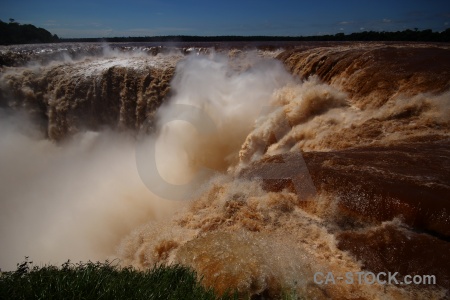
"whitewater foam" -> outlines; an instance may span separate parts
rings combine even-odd
[[[114,51],[99,58],[90,57],[76,63],[68,61],[42,66],[40,72],[22,67],[1,74],[2,105],[14,109],[23,108],[26,115],[12,115],[10,109],[2,112],[0,131],[0,189],[2,193],[0,216],[0,267],[10,269],[25,256],[31,256],[34,261],[60,263],[69,258],[75,260],[118,258],[122,264],[144,269],[159,264],[181,263],[193,267],[205,281],[220,291],[236,288],[240,294],[277,298],[287,291],[311,298],[345,298],[380,299],[443,298],[448,291],[438,286],[424,287],[406,287],[374,285],[360,286],[342,284],[321,286],[313,282],[315,272],[342,274],[364,270],[365,253],[352,252],[353,243],[344,244],[348,251],[342,249],[342,236],[358,237],[387,230],[402,230],[417,239],[401,221],[381,224],[376,218],[384,211],[372,209],[380,203],[410,212],[411,204],[377,194],[380,202],[372,202],[366,191],[343,194],[338,187],[348,185],[343,178],[355,170],[368,173],[360,180],[404,179],[422,187],[421,176],[408,174],[390,172],[369,162],[358,168],[358,154],[363,159],[379,153],[370,152],[372,146],[385,147],[403,153],[411,141],[422,138],[449,139],[449,92],[437,93],[392,94],[374,106],[364,104],[371,99],[349,91],[349,81],[329,81],[329,77],[294,78],[279,61],[260,54],[241,51],[224,54],[210,50],[185,56],[122,56]],[[256,176],[266,164],[281,161],[296,169],[294,153],[307,157],[306,163],[313,167],[317,193],[310,194],[311,201],[303,201],[301,191],[293,190],[284,178],[264,178]],[[169,191],[184,183],[188,187],[178,194],[190,201],[177,201]],[[443,217],[428,226],[442,231],[448,216]],[[157,191],[152,189],[155,175],[168,184]],[[447,188],[438,175],[426,182]],[[195,184],[192,180],[200,170],[211,170]],[[321,55],[308,57],[308,62],[317,62]],[[339,165],[338,157],[348,158],[348,163]],[[326,177],[330,169],[340,176]],[[348,149],[356,152],[335,152],[339,149]],[[420,161],[421,151],[412,160]]]

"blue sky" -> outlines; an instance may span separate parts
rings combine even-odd
[[[182,35],[282,35],[287,36],[333,34],[341,32],[349,33],[367,30],[390,31],[419,28],[440,31],[450,27],[450,0],[419,0],[415,1],[393,0],[343,0],[339,1],[323,0],[296,1],[284,0],[271,1],[265,0],[229,0],[225,1],[203,0],[192,1],[186,0],[159,0],[155,1],[147,0],[70,0],[0,0],[0,19],[7,23],[10,17],[23,24],[28,23],[44,28],[61,37],[104,37],[127,36]]]

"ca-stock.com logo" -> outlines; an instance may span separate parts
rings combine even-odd
[[[197,130],[198,134],[210,136],[218,134],[217,127],[213,119],[202,109],[196,106],[186,104],[172,103],[170,106],[170,113],[165,117],[162,123],[159,119],[157,126],[154,118],[148,118],[141,128],[139,136],[140,138],[136,148],[136,161],[138,173],[142,181],[149,190],[154,194],[162,198],[170,200],[189,200],[192,192],[198,189],[210,178],[219,171],[205,167],[201,167],[194,176],[191,177],[190,181],[183,184],[174,184],[169,182],[162,177],[157,166],[156,138],[150,138],[150,134],[156,131],[155,127],[162,128],[168,123],[174,121],[184,121],[189,123]],[[313,200],[316,190],[300,150],[295,150],[288,153],[277,155],[282,158],[276,162],[266,162],[260,165],[257,173],[251,176],[254,179],[274,181],[281,180],[291,182],[291,187],[301,200]],[[284,112],[279,106],[263,106],[260,111],[260,116],[266,116],[272,113],[282,114],[282,118],[278,118],[277,128],[273,130],[273,134],[278,141],[292,128]]]

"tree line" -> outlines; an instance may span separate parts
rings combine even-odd
[[[9,23],[4,22],[0,20],[0,45],[20,44],[41,43],[47,43],[58,42],[59,40],[58,35],[53,35],[48,31],[30,24],[21,24],[17,23],[14,19],[10,19]]]
[[[450,42],[450,27],[444,31],[440,32],[434,32],[430,29],[420,31],[416,29],[412,30],[408,29],[403,31],[389,32],[384,31],[380,32],[372,31],[366,31],[348,34],[340,33],[332,35],[310,36],[190,36],[186,35],[170,36],[156,36],[134,37],[89,38],[78,38],[60,39],[60,41],[67,42],[240,42],[238,41],[246,42],[257,41],[261,42],[278,41],[411,41],[434,42]]]
[[[450,42],[450,28],[440,32],[434,32],[430,29],[423,30],[413,29],[415,30],[408,29],[401,31],[390,32],[386,31],[379,32],[375,31],[369,31],[357,32],[349,34],[339,33],[332,35],[308,36],[189,36],[185,35],[171,36],[120,37],[100,38],[60,38],[55,34],[53,35],[45,29],[36,27],[30,24],[21,25],[10,18],[10,23],[6,23],[0,20],[0,45],[40,43],[69,42],[230,42],[237,41],[248,42],[257,41],[261,42],[278,41],[412,41],[435,42]]]

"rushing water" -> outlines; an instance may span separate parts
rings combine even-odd
[[[251,45],[239,44],[158,45],[154,44],[66,44],[1,47],[0,100],[1,115],[0,126],[0,267],[10,269],[26,255],[41,263],[60,263],[68,259],[85,260],[119,259],[121,264],[144,268],[163,263],[181,263],[192,267],[219,291],[236,288],[241,293],[276,298],[288,290],[310,298],[407,299],[444,298],[449,296],[450,206],[450,47],[445,44],[316,43]],[[350,284],[339,280],[334,284],[319,284],[313,275],[332,273],[336,277],[362,271],[436,276],[434,285]]]

